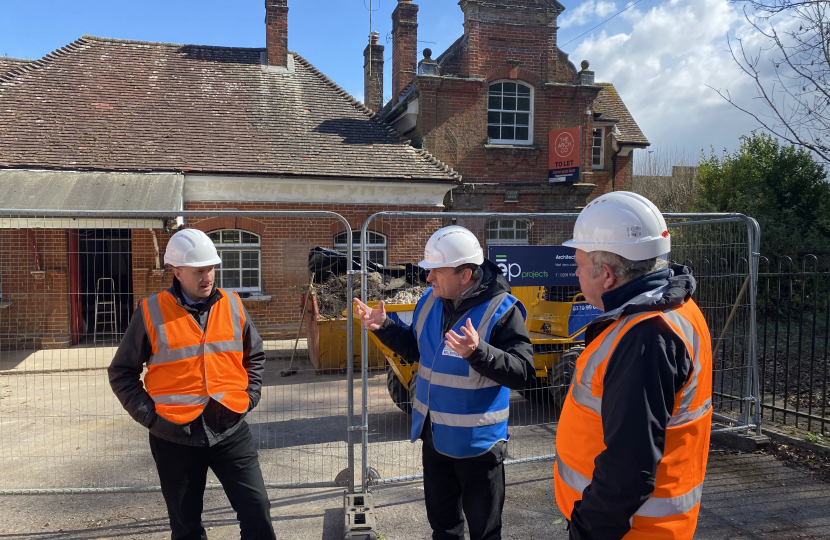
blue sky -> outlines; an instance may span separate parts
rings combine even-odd
[[[648,138],[655,144],[697,156],[702,148],[735,149],[740,134],[748,134],[754,127],[751,119],[732,109],[706,85],[729,89],[733,95],[750,102],[755,93],[748,81],[741,78],[727,51],[726,35],[749,37],[737,8],[727,0],[642,0],[619,16],[583,36],[577,37],[633,2],[629,1],[589,0],[560,0],[567,9],[560,17],[559,44],[575,64],[587,58],[599,81],[613,82]],[[0,16],[0,56],[37,59],[85,34],[116,38],[179,43],[250,47],[264,47],[264,0],[217,1],[213,0],[145,0],[137,2],[93,0],[59,1],[4,0]],[[289,0],[289,48],[298,52],[357,98],[363,99],[362,53],[369,33],[369,0]],[[419,5],[419,48],[431,47],[435,57],[463,33],[463,15],[455,0],[415,0]],[[391,14],[397,0],[373,0],[373,28],[380,33],[382,44],[386,44],[386,99],[391,80]]]

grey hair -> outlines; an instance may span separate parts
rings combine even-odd
[[[668,267],[668,263],[665,259],[659,258],[654,258],[641,261],[632,261],[614,253],[603,251],[594,251],[588,253],[590,259],[593,265],[591,275],[594,279],[599,276],[602,270],[603,265],[607,265],[612,268],[617,279],[624,283],[630,281],[648,273]]]
[[[477,264],[471,263],[467,263],[454,268],[453,272],[456,274],[463,272],[467,268],[471,269],[472,273],[471,277],[471,281],[475,282],[480,279],[483,275],[483,270],[481,266]]]

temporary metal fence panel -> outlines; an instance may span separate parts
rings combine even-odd
[[[260,403],[247,417],[267,485],[274,488],[353,486],[352,412],[353,346],[352,317],[346,299],[352,297],[352,281],[345,276],[336,295],[342,305],[327,321],[320,314],[321,305],[307,291],[335,268],[338,259],[330,252],[309,257],[312,247],[332,247],[340,237],[343,251],[351,251],[353,235],[347,220],[331,212],[231,212],[202,209],[175,214],[80,212],[6,211],[0,218],[0,494],[158,491],[158,479],[147,439],[147,430],[130,418],[110,388],[107,370],[140,299],[167,289],[172,284],[172,270],[162,265],[166,242],[180,224],[208,231],[224,261],[216,269],[217,286],[237,291],[249,316],[264,339],[266,362]],[[208,489],[221,487],[211,473]]]
[[[814,255],[809,255],[796,262],[788,257],[776,259],[761,257],[758,296],[759,312],[758,316],[762,407],[765,419],[790,425],[825,435],[830,431],[830,404],[827,393],[830,370],[828,363],[828,341],[830,334],[830,273],[826,256],[822,261]]]
[[[714,352],[714,431],[745,431],[758,427],[758,384],[755,348],[754,302],[757,273],[758,227],[754,219],[732,214],[666,214],[673,240],[671,259],[692,268],[698,283],[695,298],[708,321]],[[426,289],[425,273],[415,266],[422,258],[427,239],[438,229],[451,224],[463,226],[474,232],[487,253],[488,246],[525,245],[555,246],[570,238],[577,214],[541,214],[385,212],[373,215],[366,221],[355,249],[360,250],[365,270],[360,295],[363,301],[385,300],[389,317],[405,324],[412,323],[411,309]],[[567,332],[572,301],[583,302],[578,287],[515,288],[513,292],[527,308],[538,383],[533,387],[511,392],[507,465],[550,459],[555,455],[556,424],[569,384],[573,364],[582,344]],[[372,483],[388,483],[418,479],[422,473],[420,440],[410,444],[411,400],[407,385],[416,369],[412,360],[392,356],[392,362],[384,362],[385,355],[392,354],[364,329],[361,344],[363,371],[362,387],[354,389],[363,409],[363,488]]]
[[[760,420],[757,354],[756,299],[760,230],[755,219],[739,216],[724,217],[701,215],[689,216],[667,214],[672,237],[671,259],[692,269],[698,286],[694,298],[700,307],[708,324],[712,342],[713,366],[713,431],[745,431],[751,427],[760,435]]]

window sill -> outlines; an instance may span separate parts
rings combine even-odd
[[[0,310],[2,310],[9,309],[13,304],[13,302],[4,302],[0,301]]]
[[[524,144],[502,143],[486,143],[482,146],[487,150],[541,150],[541,146],[533,144]]]
[[[590,169],[594,172],[611,172],[611,169],[609,169],[601,167],[593,167]]]
[[[486,240],[484,245],[493,246],[517,246],[530,245],[529,240],[524,240],[521,239],[517,240]]]
[[[268,295],[262,295],[259,293],[252,293],[251,296],[245,297],[239,296],[243,302],[267,302],[272,300],[272,296]]]

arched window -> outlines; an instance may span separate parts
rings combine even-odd
[[[533,87],[514,81],[502,81],[490,84],[488,96],[488,139],[491,144],[531,144],[533,135]]]
[[[384,266],[387,264],[387,237],[383,234],[372,231],[367,231],[368,241],[366,247],[368,251],[367,257],[369,261]],[[333,246],[335,250],[346,253],[347,247],[347,233],[343,232],[334,236]],[[353,241],[353,258],[360,260],[361,242],[361,231],[353,231],[352,235]]]
[[[487,232],[486,245],[525,245],[530,243],[531,222],[526,220],[501,219],[489,221],[487,225]]]
[[[238,292],[261,292],[261,239],[259,235],[247,231],[231,229],[213,231],[207,234],[213,241],[221,259],[222,263],[216,267],[216,280],[219,287]]]

